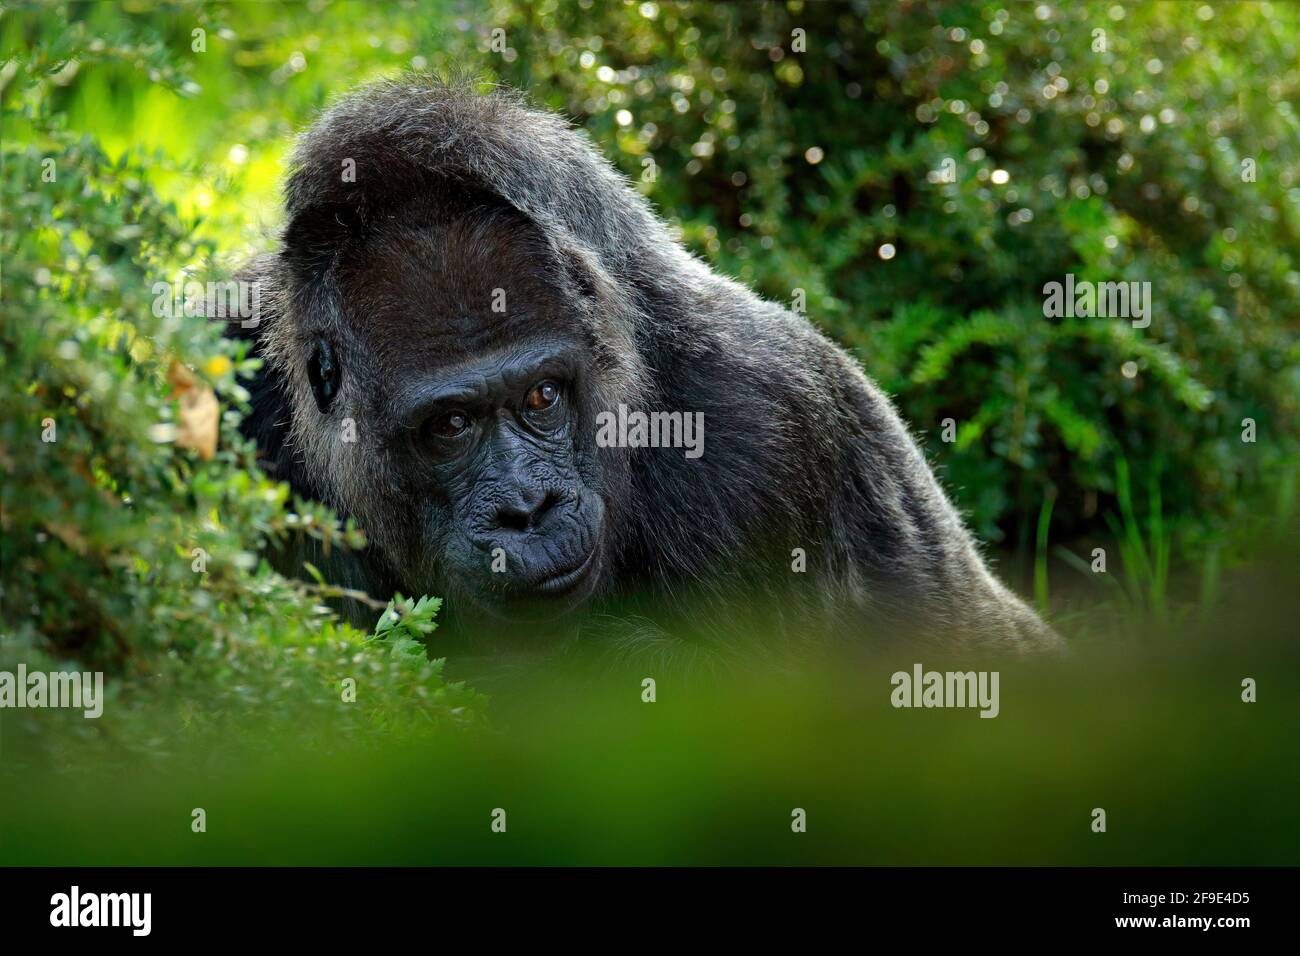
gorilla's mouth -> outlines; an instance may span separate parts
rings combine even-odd
[[[537,593],[545,595],[563,595],[575,590],[590,573],[594,566],[597,549],[593,548],[577,563],[553,571],[539,581],[532,589]]]
[[[599,542],[579,559],[558,563],[541,574],[495,595],[489,600],[486,595],[475,595],[474,603],[491,617],[501,620],[538,626],[564,618],[587,600],[598,586],[602,547]]]

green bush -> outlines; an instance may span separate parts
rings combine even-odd
[[[361,650],[361,635],[335,624],[319,605],[331,588],[281,579],[257,557],[270,540],[305,533],[336,546],[359,546],[362,534],[261,476],[235,430],[251,361],[204,320],[152,316],[152,284],[181,270],[220,276],[270,242],[289,137],[337,92],[404,69],[466,70],[528,89],[538,101],[572,115],[712,265],[783,301],[805,300],[809,318],[848,346],[899,403],[980,534],[1040,556],[1040,599],[1046,594],[1044,547],[1111,535],[1159,542],[1159,568],[1220,538],[1262,493],[1293,501],[1300,415],[1297,115],[1300,9],[1281,4],[693,3],[495,2],[469,13],[418,3],[62,3],[0,14],[0,99],[4,103],[0,465],[6,470],[2,532],[4,653],[68,656],[140,678],[166,661],[248,662],[277,687],[278,648]],[[1082,279],[1151,281],[1156,309],[1149,329],[1118,320],[1044,318],[1042,286],[1069,273]],[[212,461],[176,444],[177,390],[205,397],[210,387],[221,403],[220,444]],[[434,716],[451,717],[463,691],[448,690],[430,673]],[[338,682],[336,665],[317,662],[322,686]],[[1239,440],[1244,418],[1256,421],[1257,443]],[[956,424],[955,442],[935,441],[946,418]],[[195,548],[209,555],[206,573],[193,571]],[[1255,181],[1242,180],[1244,159],[1255,160]],[[940,181],[945,159],[954,161],[954,182]],[[41,441],[47,418],[58,440]]]

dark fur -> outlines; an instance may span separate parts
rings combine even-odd
[[[530,303],[586,342],[589,356],[587,409],[694,410],[705,413],[705,455],[694,461],[671,449],[601,450],[599,486],[606,508],[606,555],[595,603],[666,619],[677,611],[722,622],[744,607],[761,608],[765,623],[797,638],[828,630],[931,636],[1016,648],[1055,646],[1059,638],[992,576],[894,408],[851,358],[799,316],[714,273],[684,250],[646,203],[593,147],[582,131],[504,91],[482,96],[465,86],[420,78],[363,88],[332,107],[298,143],[288,184],[282,249],[253,263],[246,276],[262,282],[263,320],[253,335],[267,364],[254,389],[254,412],[247,424],[275,475],[357,519],[375,543],[365,561],[333,571],[354,587],[447,595],[453,620],[464,583],[445,575],[433,546],[416,559],[402,540],[425,513],[397,452],[368,438],[398,380],[448,348],[464,346],[466,356],[515,334],[505,326],[411,323],[387,299],[419,299],[419,284],[400,260],[408,242],[383,243],[446,209],[472,209],[454,243],[444,236],[426,281],[442,306],[456,297],[456,288],[511,284],[510,301]],[[312,333],[323,328],[342,337],[346,378],[338,410],[322,416],[313,403],[302,364]],[[334,429],[342,413],[361,423],[364,438],[352,447],[336,441]],[[807,573],[791,572],[793,548],[807,550]],[[340,177],[345,157],[356,162],[355,184]]]

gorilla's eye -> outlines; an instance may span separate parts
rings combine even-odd
[[[341,370],[334,352],[329,343],[322,339],[317,339],[308,360],[307,372],[318,408],[323,413],[328,411],[337,394],[341,380]]]
[[[534,386],[525,399],[525,407],[530,411],[540,411],[550,408],[557,402],[560,396],[560,388],[554,381],[546,380]]]
[[[442,438],[455,438],[462,434],[470,427],[471,421],[467,414],[458,410],[445,413],[430,420],[427,426],[429,434]]]

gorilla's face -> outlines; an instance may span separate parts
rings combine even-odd
[[[528,343],[449,368],[432,368],[422,385],[407,392],[400,411],[412,461],[429,478],[428,495],[437,505],[427,540],[438,540],[442,569],[494,609],[509,614],[544,601],[572,604],[590,595],[598,578],[604,509],[601,498],[584,477],[578,439],[581,355],[573,345],[558,339],[534,339]]]
[[[592,422],[589,343],[572,296],[559,275],[547,269],[540,239],[509,217],[474,215],[451,220],[389,227],[337,267],[333,280],[334,319],[327,324],[300,329],[298,347],[314,403],[306,412],[319,429],[306,444],[329,459],[335,503],[356,517],[401,585],[410,592],[465,598],[494,616],[525,619],[554,616],[583,602],[599,587],[605,561],[606,508]],[[353,443],[318,440],[350,418],[356,427]]]

